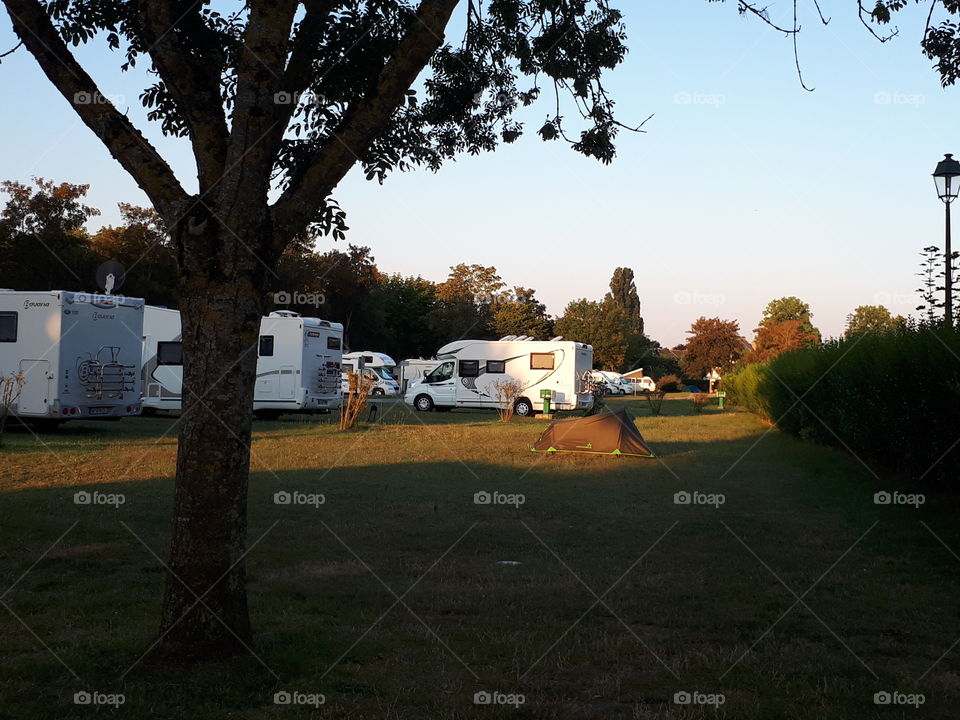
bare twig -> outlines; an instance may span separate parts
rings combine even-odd
[[[10,50],[6,52],[0,54],[0,60],[12,54],[24,44],[20,41]]]
[[[797,0],[794,0],[793,7],[793,24],[795,31],[792,36],[795,61],[799,81],[802,87],[809,92],[813,92],[813,88],[808,88],[803,79],[802,72],[799,60],[797,37],[799,30],[797,15]]]
[[[860,21],[875,38],[881,43],[885,43],[899,35],[898,27],[894,27],[889,35],[882,36],[875,31],[871,25],[869,20],[866,19],[868,16],[872,18],[872,14],[864,8],[862,0],[858,0],[858,16]],[[932,6],[931,11],[932,14]]]
[[[749,12],[760,18],[766,24],[778,31],[788,35],[795,34],[800,30],[795,26],[791,29],[784,28],[771,21],[767,12],[767,7],[759,8],[756,5],[745,0],[738,0],[738,2],[741,14]]]

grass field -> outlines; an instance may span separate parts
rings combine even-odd
[[[397,402],[383,402],[377,423],[342,434],[328,421],[295,419],[256,423],[250,499],[249,587],[257,656],[184,672],[146,667],[138,660],[156,638],[171,514],[176,431],[173,418],[131,419],[115,424],[76,423],[40,437],[10,432],[0,456],[0,648],[0,718],[86,717],[97,711],[120,718],[700,718],[953,718],[960,696],[959,532],[954,507],[932,496],[920,508],[874,504],[874,492],[898,487],[895,478],[878,479],[855,458],[785,436],[743,412],[694,411],[688,398],[673,398],[652,418],[643,401],[627,400],[658,459],[539,455],[528,450],[546,423],[532,419],[499,424],[495,414],[452,412],[414,416]],[[81,690],[125,696],[118,709],[73,704]],[[524,495],[522,505],[475,505],[474,494],[482,491]],[[76,505],[77,491],[124,495],[121,505]],[[675,504],[679,491],[725,496],[720,506]],[[275,504],[278,491],[325,496],[323,504]],[[275,692],[303,693],[296,700],[324,704],[276,705]],[[493,705],[475,704],[477,692],[501,693]],[[874,704],[881,692],[898,693],[889,706]],[[674,702],[682,692],[699,693],[689,705]]]

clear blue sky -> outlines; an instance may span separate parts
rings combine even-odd
[[[634,267],[648,334],[667,345],[682,341],[691,322],[701,315],[737,319],[748,338],[769,299],[795,294],[811,304],[815,322],[827,336],[841,334],[846,316],[856,305],[882,303],[901,315],[914,312],[920,248],[943,241],[943,210],[929,175],[945,151],[960,153],[958,89],[944,89],[919,47],[925,8],[911,7],[897,18],[901,36],[882,46],[857,21],[854,0],[834,1],[831,25],[822,28],[809,7],[803,11],[800,56],[805,79],[815,92],[804,92],[797,80],[790,41],[756,20],[738,16],[735,2],[618,0],[626,18],[631,54],[609,83],[624,122],[638,122],[652,113],[646,134],[621,134],[616,162],[607,168],[558,144],[543,144],[533,133],[549,110],[537,105],[528,115],[528,135],[516,144],[479,158],[464,157],[434,175],[424,171],[392,176],[383,188],[354,172],[341,186],[337,198],[348,213],[348,242],[372,247],[380,270],[443,280],[452,264],[463,262],[496,266],[507,283],[534,287],[551,312],[559,315],[569,299],[601,297],[616,265]],[[116,202],[147,204],[146,198],[47,82],[23,49],[0,64],[0,85],[3,89],[1,178],[26,181],[33,176],[92,185],[88,201],[104,213],[94,225],[117,221]],[[143,75],[119,72],[120,57],[96,46],[78,50],[105,94],[112,95],[167,156],[187,187],[195,185],[194,167],[186,147],[149,126],[137,99]],[[780,0],[770,6],[773,19],[787,23],[792,2]],[[0,25],[3,51],[14,44],[7,17]]]

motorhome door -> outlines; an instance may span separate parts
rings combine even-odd
[[[19,369],[23,372],[25,383],[18,399],[18,413],[24,415],[47,415],[50,395],[50,362],[45,360],[21,360]]]
[[[445,407],[452,407],[456,405],[456,389],[454,375],[455,361],[446,361],[425,375],[422,383],[430,387],[433,401],[435,405]]]
[[[292,399],[295,397],[296,375],[296,367],[289,365],[285,365],[280,367],[279,384],[279,397],[282,399]]]

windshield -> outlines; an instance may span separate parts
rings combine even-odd
[[[393,376],[390,374],[389,370],[385,367],[369,368],[381,378],[385,380],[394,380]]]

